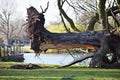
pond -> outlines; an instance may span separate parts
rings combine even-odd
[[[26,63],[30,63],[41,64],[53,64],[62,65],[67,64],[73,61],[74,59],[71,55],[66,53],[67,54],[40,54],[40,56],[35,56],[35,54],[33,53],[24,53],[24,58],[25,58],[24,62]],[[88,60],[83,61],[80,63],[79,64],[79,65],[88,66],[88,64],[90,60],[91,59],[86,59]],[[81,55],[80,55],[81,57],[83,56]]]

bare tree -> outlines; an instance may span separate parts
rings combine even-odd
[[[15,37],[19,37],[20,35],[21,29],[21,25],[22,25],[24,21],[21,19],[21,21],[18,17],[17,19],[15,14],[16,12],[16,4],[14,0],[1,0],[0,5],[0,32],[2,35],[2,37],[5,37],[6,41],[7,45],[8,44],[10,40],[14,38],[15,40]]]
[[[88,28],[86,29],[91,31],[94,30],[95,24],[97,22],[101,25],[102,23],[101,29],[105,29],[108,28],[107,20],[108,16],[112,16],[113,18],[113,22],[114,20],[118,27],[120,25],[119,21],[116,17],[116,14],[120,13],[119,12],[118,5],[119,7],[119,0],[104,0],[104,2],[103,2],[100,0],[60,0],[60,1],[58,0],[58,2],[61,2],[61,4],[57,5],[62,8],[63,6],[67,4],[67,6],[68,4],[71,9],[72,7],[72,9],[75,13],[76,18],[77,22],[84,24],[86,24],[84,25]],[[63,11],[60,11],[60,15],[61,15],[65,15],[63,13],[64,10],[67,16],[67,14],[65,10],[64,8]],[[64,16],[63,17],[63,19],[61,16],[62,21],[64,18],[68,20],[66,21],[69,21],[69,18],[67,18]],[[111,15],[111,11],[113,12]],[[60,8],[58,9],[61,10]]]
[[[97,13],[97,0],[58,0],[58,6],[60,11],[60,15],[63,22],[64,23],[65,23],[64,20],[64,18],[72,25],[70,26],[74,28],[75,26],[71,24],[74,24],[74,21],[71,21],[69,15],[68,18],[65,16],[63,15],[66,13],[67,16],[66,10],[65,12],[65,9],[63,9],[63,8],[65,4],[69,5],[70,10],[73,10],[75,15],[76,19],[77,22],[82,24],[86,26],[88,23],[88,28],[92,30],[93,30],[94,27],[93,27],[97,20],[98,21],[97,17],[98,19],[98,17],[96,13]],[[64,11],[65,13],[62,12]],[[66,26],[65,28],[67,29]]]

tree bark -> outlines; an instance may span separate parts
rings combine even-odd
[[[92,17],[91,18],[91,19],[88,24],[88,31],[94,31],[94,26],[97,21],[98,23],[99,17],[98,13],[96,13],[96,15]]]
[[[97,54],[91,53],[87,54],[84,56],[66,65],[64,65],[57,68],[61,68],[68,67],[74,64],[82,61],[88,58],[92,58],[92,60],[90,62],[89,67],[93,67],[91,68],[95,67],[108,68],[120,68],[120,52],[119,54],[120,50],[120,45],[119,47],[120,43],[120,39],[119,36],[113,35],[108,35],[110,36],[106,36],[101,43],[102,43],[100,49],[97,49],[99,50],[95,53]],[[112,51],[113,55],[112,57],[113,57],[110,61],[106,55],[107,54],[111,53]]]
[[[98,48],[98,46],[99,48],[101,44],[101,40],[105,39],[103,38],[109,33],[105,30],[101,31],[94,31],[90,32],[76,33],[55,33],[45,32],[42,34],[40,35],[43,36],[47,39],[45,39],[46,43],[41,43],[40,48],[42,50],[44,50],[54,48],[59,48],[57,49],[62,48],[60,49],[67,48],[80,48],[78,47],[93,49],[97,50]]]
[[[111,34],[106,30],[98,31],[94,31],[79,33],[52,33],[48,31],[44,28],[44,23],[45,21],[43,13],[38,14],[38,12],[34,13],[34,12],[35,11],[33,7],[31,7],[26,10],[30,10],[28,12],[28,24],[29,24],[27,28],[28,28],[31,38],[31,48],[37,53],[41,52],[42,51],[46,51],[48,49],[62,49],[75,48],[79,48],[92,49],[96,50],[96,55],[90,54],[87,55],[75,62],[75,61],[69,64],[71,65],[77,62],[79,62],[87,58],[92,57],[91,63],[91,67],[95,67],[100,65],[101,67],[101,63],[104,62],[102,58],[110,51],[114,52],[112,53],[116,55],[117,55],[117,62],[119,62],[120,58],[120,54],[119,49],[120,39],[119,35],[115,34]],[[35,14],[33,16],[33,14],[31,19],[31,12]],[[35,16],[37,16],[38,17],[34,17]]]
[[[105,7],[106,0],[99,0],[98,9],[99,19],[103,27],[103,29],[107,29],[107,19]]]

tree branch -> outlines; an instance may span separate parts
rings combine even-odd
[[[76,31],[80,31],[75,27],[75,25],[71,18],[69,17],[68,16],[62,8],[61,3],[60,1],[62,0],[58,0],[58,7],[60,11],[60,12],[65,18],[69,23],[72,29]]]
[[[69,63],[69,64],[57,67],[58,68],[63,68],[68,67],[79,62],[81,62],[89,58],[91,58],[96,54],[92,53],[88,53],[90,54],[85,54],[85,56],[80,57],[82,58],[77,59],[72,62]]]

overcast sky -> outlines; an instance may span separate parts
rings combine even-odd
[[[45,15],[46,23],[46,25],[51,24],[49,23],[54,22],[58,20],[59,20],[59,13],[57,5],[57,1],[56,3],[57,0],[20,0],[16,0],[17,6],[17,11],[18,15],[24,18],[27,16],[26,12],[26,8],[30,8],[28,7],[33,6],[40,12],[41,12],[40,5],[41,5],[43,9],[45,9],[47,5],[47,2],[49,1],[49,7],[47,11],[44,15]]]
[[[25,10],[31,6],[35,7],[40,13],[41,11],[40,4],[44,10],[47,6],[47,2],[49,1],[49,7],[47,11],[45,12],[47,13],[44,13],[46,21],[45,24],[45,26],[50,24],[51,23],[55,22],[59,22],[60,20],[59,12],[57,4],[57,0],[0,0],[0,9],[5,6],[4,3],[5,1],[5,5],[7,1],[9,5],[11,1],[11,4],[13,1],[14,5],[9,9],[14,8],[12,9],[16,11],[14,15],[13,13],[13,16],[16,17],[18,16],[18,17],[23,19],[26,20],[27,16],[26,18],[27,14],[27,10]],[[72,13],[72,10],[65,4],[63,7],[66,12],[67,12],[68,16],[71,16],[69,17],[74,18],[74,13]],[[13,17],[12,19],[14,19]]]

